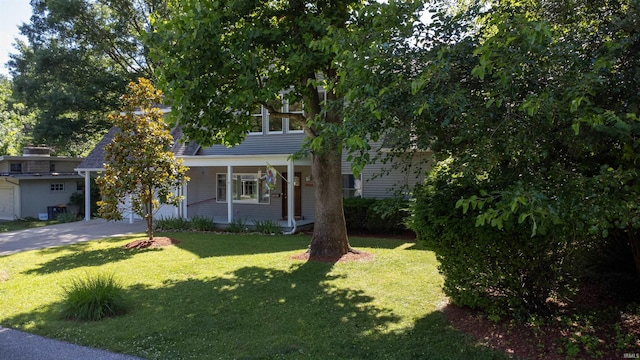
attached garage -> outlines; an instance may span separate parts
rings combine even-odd
[[[14,186],[6,187],[0,186],[0,219],[7,220],[12,220],[16,218],[15,200],[14,193]]]

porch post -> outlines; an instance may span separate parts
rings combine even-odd
[[[294,159],[290,158],[287,167],[287,201],[288,217],[287,215],[288,221],[288,227],[293,228],[293,220],[295,216],[294,199],[294,165],[293,160]]]
[[[227,207],[228,219],[228,223],[231,224],[233,220],[233,202],[232,173],[232,166],[228,164],[227,169],[227,175],[226,179],[227,185]]]
[[[181,194],[183,198],[182,202],[180,203],[179,212],[179,217],[183,218],[187,218],[187,200],[188,202],[187,195],[188,191],[187,190],[187,183],[185,183],[181,188]]]
[[[130,209],[129,223],[132,224],[133,224],[134,220],[134,215],[135,215],[133,210],[132,201],[132,196],[130,193],[128,197],[128,201],[131,211]]]
[[[84,205],[85,209],[85,221],[90,221],[91,217],[91,198],[90,193],[91,195],[90,180],[90,172],[91,171],[87,170],[84,175],[85,189],[85,201]]]

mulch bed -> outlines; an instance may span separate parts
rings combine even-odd
[[[146,239],[136,240],[128,243],[123,246],[126,249],[136,249],[155,248],[167,246],[179,243],[179,240],[174,239],[167,237],[154,237],[153,240]]]
[[[478,343],[503,352],[517,359],[537,359],[560,360],[569,358],[578,359],[621,359],[626,357],[636,357],[640,352],[640,316],[623,310],[624,304],[616,304],[603,298],[602,290],[591,284],[586,284],[584,291],[578,293],[572,304],[560,304],[557,314],[538,325],[506,320],[492,321],[484,314],[478,311],[449,304],[440,309],[452,327],[469,335]],[[586,349],[587,342],[580,343],[583,338],[598,342],[591,351]],[[629,339],[625,343],[617,345],[620,340],[620,334],[629,334]],[[573,346],[576,353],[571,357],[567,355],[568,345]],[[585,326],[574,319],[589,319],[589,326]],[[566,319],[571,319],[573,323],[567,324]]]
[[[317,257],[310,258],[309,252],[307,252],[290,256],[290,258],[294,260],[309,261],[315,261],[329,263],[345,262],[354,261],[370,261],[374,259],[373,254],[368,253],[360,251],[352,251],[340,257]]]

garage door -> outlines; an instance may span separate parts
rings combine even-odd
[[[0,188],[0,219],[14,219],[14,203],[13,188]]]

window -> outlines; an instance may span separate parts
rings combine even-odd
[[[275,118],[269,117],[269,133],[282,133],[283,131],[283,119],[281,118]]]
[[[232,189],[232,198],[234,203],[249,203],[270,204],[270,193],[268,188],[266,185],[266,177],[255,174],[233,174],[231,183]],[[216,185],[217,202],[227,202],[227,187],[226,174],[217,174],[217,187]]]
[[[22,164],[20,163],[11,163],[10,166],[10,172],[13,173],[22,173]]]
[[[302,114],[303,112],[303,106],[302,102],[298,102],[294,103],[291,104],[287,102],[286,104],[287,110],[287,112],[292,113],[297,113]],[[289,132],[294,132],[303,130],[302,124],[298,121],[294,121],[290,119],[288,119],[288,128]]]
[[[51,183],[50,186],[50,191],[53,192],[64,192],[64,183]]]
[[[249,132],[249,133],[254,134],[261,134],[263,131],[263,108],[262,106],[258,104],[259,105],[254,105],[254,107],[251,112],[252,120],[252,127]]]
[[[55,163],[50,163],[49,166],[49,171],[53,173],[54,172],[56,172],[56,168]]]
[[[342,174],[342,182],[343,198],[347,198],[362,197],[362,186],[361,175],[357,178],[352,174]]]
[[[217,187],[216,185],[217,191],[216,189],[217,202],[226,202],[226,193],[227,195],[226,186],[226,175],[224,174],[217,174]]]

